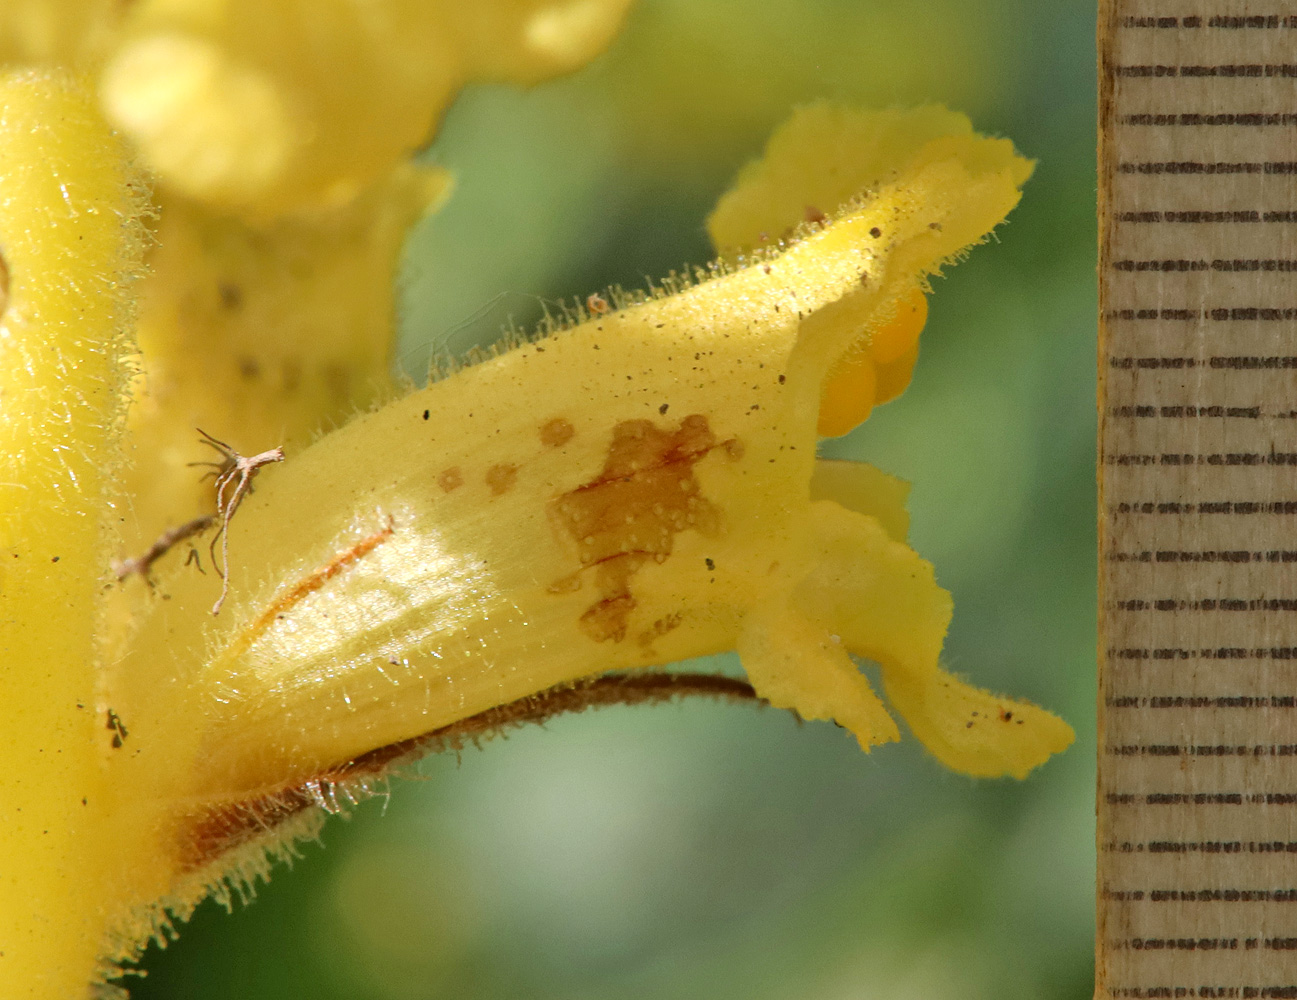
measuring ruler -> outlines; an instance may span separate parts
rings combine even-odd
[[[1297,998],[1297,3],[1102,0],[1100,16],[1100,697],[1098,819],[1099,879],[1096,998],[1213,997]]]

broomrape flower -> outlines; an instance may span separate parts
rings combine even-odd
[[[1072,741],[1071,728],[1043,709],[973,688],[938,664],[952,604],[927,563],[905,544],[907,485],[867,465],[817,460],[816,439],[847,432],[908,384],[926,311],[927,277],[987,235],[1016,203],[1032,165],[944,108],[868,114],[818,104],[794,114],[708,219],[719,261],[636,294],[592,295],[541,335],[401,396],[385,388],[394,256],[406,227],[446,195],[445,177],[405,161],[462,79],[505,77],[527,83],[581,64],[612,38],[625,3],[516,4],[332,3],[305,9],[274,3],[169,3],[50,5],[28,0],[6,10],[9,61],[90,69],[92,77],[28,68],[0,82],[0,243],[8,282],[0,330],[0,688],[10,713],[0,781],[0,979],[8,995],[81,996],[203,899],[264,874],[268,861],[415,753],[561,708],[668,697],[680,690],[742,695],[742,683],[643,673],[643,668],[736,648],[754,690],[771,704],[845,726],[865,750],[900,737],[893,711],[945,766],[974,776],[1023,775]],[[217,489],[188,466],[204,456],[194,426],[208,431]],[[308,444],[312,431],[386,395],[396,397]],[[884,703],[852,657],[880,664]],[[157,178],[151,203],[139,163]]]

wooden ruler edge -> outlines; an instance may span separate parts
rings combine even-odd
[[[1120,0],[1100,0],[1096,30],[1097,82],[1097,279],[1098,283],[1097,350],[1097,439],[1096,443],[1097,537],[1097,657],[1095,834],[1096,862],[1095,907],[1095,1000],[1106,997],[1107,967],[1107,912],[1103,896],[1105,870],[1103,850],[1107,823],[1103,794],[1106,729],[1105,699],[1108,683],[1108,665],[1106,653],[1106,558],[1109,529],[1106,518],[1104,459],[1107,424],[1107,358],[1109,335],[1107,322],[1109,265],[1111,257],[1113,220],[1110,208],[1116,165],[1115,141],[1112,133],[1115,97],[1114,52]]]

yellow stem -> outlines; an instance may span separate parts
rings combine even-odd
[[[5,805],[0,841],[0,993],[7,997],[84,997],[101,945],[108,859],[94,837],[108,803],[100,753],[112,739],[96,701],[96,620],[108,563],[106,541],[114,512],[110,487],[115,470],[104,466],[122,422],[131,279],[139,264],[138,200],[120,144],[100,119],[88,92],[71,77],[27,73],[0,79],[0,248],[10,280],[0,327],[0,660],[0,703],[6,706],[4,739],[0,743],[0,799]]]

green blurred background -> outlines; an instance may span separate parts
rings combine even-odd
[[[447,209],[413,233],[404,272],[400,365],[418,377],[433,350],[460,351],[494,339],[503,323],[532,324],[545,302],[619,283],[630,286],[710,255],[702,220],[721,190],[795,104],[826,96],[872,107],[942,101],[1040,161],[1022,203],[994,241],[938,281],[913,388],[823,453],[866,459],[913,482],[911,539],[956,598],[946,662],[980,684],[1041,702],[1074,723],[1078,744],[1024,781],[974,781],[945,772],[911,740],[864,755],[845,731],[768,710],[700,703],[574,716],[421,765],[422,781],[394,781],[391,794],[327,825],[322,840],[230,917],[209,902],[169,948],[150,950],[131,995],[145,998],[355,998],[359,1000],[677,998],[1088,1000],[1092,992],[1094,699],[1094,7],[1078,0],[691,0],[641,0],[618,43],[583,73],[533,90],[474,87],[453,107],[427,156],[455,170],[459,189]],[[737,660],[721,658],[703,668],[738,671]]]

